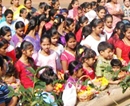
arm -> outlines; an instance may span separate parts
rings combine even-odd
[[[68,70],[68,65],[67,61],[61,61],[63,70],[65,71]]]
[[[123,51],[119,48],[116,48],[116,54],[118,58],[121,58],[122,52]]]

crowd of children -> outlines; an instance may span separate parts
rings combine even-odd
[[[2,0],[0,0],[0,106],[15,106],[18,102],[18,97],[8,97],[9,90],[7,86],[11,86],[15,89],[19,88],[21,83],[25,88],[33,87],[33,81],[27,76],[34,76],[26,67],[31,67],[35,69],[39,67],[45,66],[49,66],[49,68],[43,69],[38,73],[38,77],[41,81],[46,82],[46,87],[42,94],[43,94],[43,100],[48,103],[52,104],[54,102],[53,106],[57,106],[53,97],[50,92],[53,91],[53,86],[52,84],[54,80],[58,79],[61,70],[64,75],[64,79],[67,83],[66,84],[65,89],[67,93],[64,92],[62,98],[65,106],[75,106],[77,96],[75,92],[75,97],[71,102],[71,95],[67,98],[69,90],[68,89],[73,88],[73,92],[78,91],[75,89],[76,81],[83,75],[87,75],[91,80],[96,78],[105,77],[108,79],[110,84],[118,84],[127,73],[119,74],[118,78],[113,81],[111,73],[106,68],[110,65],[112,68],[113,72],[117,72],[124,66],[128,65],[130,61],[130,0],[123,0],[124,5],[120,5],[117,0],[99,0],[90,2],[86,2],[79,4],[80,1],[76,0],[72,0],[67,8],[62,8],[60,5],[61,0],[48,0],[48,3],[42,2],[39,3],[38,9],[35,9],[32,5],[33,0],[24,0],[24,5],[20,5],[19,0],[11,0],[11,7],[7,9],[6,7],[2,5]],[[72,101],[75,101],[75,103],[71,104]],[[45,93],[49,96],[44,95]]]

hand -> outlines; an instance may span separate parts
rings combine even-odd
[[[45,25],[45,21],[42,21],[40,24],[40,28],[43,28]]]

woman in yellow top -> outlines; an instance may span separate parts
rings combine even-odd
[[[8,9],[11,9],[13,12],[14,13],[13,20],[15,20],[19,17],[20,11],[20,9],[25,8],[24,6],[19,4],[19,0],[11,0],[11,4],[12,6]]]

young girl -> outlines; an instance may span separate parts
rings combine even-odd
[[[116,54],[118,58],[122,58],[124,60],[128,63],[130,62],[130,35],[129,37],[130,29],[130,24],[126,24],[126,26],[125,24],[122,30],[122,33],[120,37],[120,40],[116,42]]]
[[[88,76],[89,78],[94,79],[95,79],[95,74],[94,67],[93,67],[96,60],[96,55],[95,51],[94,51],[91,49],[86,49],[83,54],[82,57],[83,61],[82,59],[83,63],[83,66],[84,74]]]
[[[12,35],[12,39],[11,39],[15,46],[15,47],[19,46],[19,48],[23,40],[24,36],[24,32],[25,26],[23,22],[22,21],[18,21],[19,22],[16,22],[15,26],[16,32],[16,33],[13,37]]]
[[[24,7],[23,5],[20,5],[20,1],[18,0],[11,0],[11,2],[10,2],[12,6],[8,9],[11,9],[12,10],[14,14],[13,19],[14,20],[16,20],[19,16],[20,12],[19,14],[21,8],[25,8]]]
[[[110,14],[113,16],[113,26],[115,26],[117,22],[121,21],[121,17],[123,14],[123,12],[120,5],[117,1],[118,0],[107,0],[107,4],[106,2],[105,6]]]
[[[97,6],[105,6],[106,0],[97,0]]]
[[[106,14],[106,10],[105,7],[101,6],[99,6],[96,8],[97,18],[97,19],[101,19],[103,22],[104,18],[105,14]]]
[[[64,49],[62,45],[58,43],[59,37],[59,35],[55,27],[52,27],[50,31],[48,32],[50,32],[51,44],[51,49],[57,52],[60,57],[61,53],[65,50]]]
[[[61,55],[61,59],[62,67],[65,73],[66,70],[68,70],[68,66],[70,62],[75,60],[75,57],[76,53],[75,55],[76,49],[76,39],[74,34],[72,33],[68,33],[68,35],[67,33],[65,37],[66,41],[66,47],[64,51]]]
[[[8,95],[10,91],[9,90],[7,85],[2,79],[2,78],[4,75],[6,71],[7,66],[6,68],[6,63],[4,59],[0,56],[0,93],[1,91],[0,96],[0,105],[3,106],[7,106],[5,105],[12,106],[16,106],[17,104],[17,102],[18,98],[16,97],[7,97],[10,95]]]
[[[40,45],[40,38],[38,34],[37,35],[38,25],[38,21],[37,17],[32,17],[34,18],[30,19],[27,31],[26,32],[26,37],[23,39],[32,43],[34,47],[34,50],[33,59],[36,60],[37,53],[40,49],[41,48]]]
[[[104,18],[104,30],[103,30],[107,36],[107,40],[110,38],[113,32],[113,28],[114,29],[112,25],[113,23],[113,18],[111,14],[106,14]]]
[[[83,39],[82,35],[82,31],[83,27],[87,25],[88,23],[88,18],[85,16],[81,16],[83,17],[80,17],[78,22],[76,26],[76,31],[77,29],[76,33],[75,37],[76,35],[76,41],[79,42]]]
[[[123,29],[124,23],[121,21],[117,23],[115,28],[114,28],[113,32],[111,36],[108,40],[108,42],[114,46],[114,48],[116,43],[119,39],[119,37],[121,33],[122,27]]]
[[[124,5],[122,7],[123,12],[124,16],[123,19],[126,19],[130,21],[130,17],[129,19],[130,15],[130,12],[129,14],[130,8],[130,0],[123,0]]]
[[[2,0],[0,0],[0,4],[2,7],[2,13],[3,15],[6,9],[6,7],[2,5]]]
[[[20,16],[16,21],[16,22],[21,21],[26,25],[24,26],[28,25],[29,22],[27,18],[28,13],[27,12],[26,8],[22,8],[21,10],[20,8]]]
[[[35,69],[36,67],[34,62],[32,58],[30,57],[32,56],[34,47],[33,46],[30,42],[26,41],[23,41],[21,45],[19,50],[20,50],[18,54],[17,53],[18,60],[15,64],[16,71],[18,72],[19,78],[21,82],[22,85],[26,88],[33,87],[33,81],[28,77],[32,77],[34,75],[26,68],[31,67]]]
[[[77,86],[76,85],[79,77],[80,78],[82,76],[83,72],[81,63],[80,63],[77,61],[74,61],[70,62],[70,63],[68,67],[68,72],[64,75],[66,76],[64,76],[67,81],[66,86],[65,84],[65,88],[63,92],[62,98],[64,106],[69,106],[67,105],[71,106],[75,106],[77,101],[77,91],[76,93]]]
[[[16,34],[15,33],[15,31],[13,19],[13,11],[9,9],[7,9],[4,14],[4,15],[6,19],[6,21],[5,21],[0,24],[0,28],[4,26],[6,26],[10,27],[12,35]]]
[[[4,6],[0,5],[0,24],[5,21],[5,18],[2,12],[2,7]]]
[[[39,79],[47,84],[46,85],[46,86],[44,91],[40,94],[43,98],[43,101],[47,102],[46,103],[51,105],[52,106],[58,106],[55,101],[55,99],[53,95],[52,94],[53,89],[54,91],[54,87],[53,82],[58,79],[57,75],[55,74],[52,67],[46,67],[48,68],[44,68],[44,72],[42,72]]]
[[[59,10],[60,4],[59,0],[52,0],[51,5],[53,8]]]
[[[68,16],[68,9],[64,8],[61,9],[61,13],[66,19]]]
[[[79,1],[77,0],[71,0],[71,4],[70,2],[68,9],[69,10],[68,15],[69,18],[73,18],[74,20],[78,20],[78,10],[77,9],[79,5]]]
[[[94,19],[90,24],[92,30],[91,34],[86,37],[85,40],[81,41],[81,45],[83,45],[89,48],[90,48],[95,51],[97,55],[99,54],[97,48],[98,44],[101,42],[106,40],[106,36],[102,34],[103,30],[103,25],[104,27],[103,21],[99,19]]]
[[[54,73],[57,73],[58,70],[60,70],[58,66],[59,60],[58,54],[54,51],[52,50],[50,50],[51,44],[51,40],[49,36],[47,35],[43,35],[40,40],[41,48],[42,49],[38,52],[37,59],[37,66],[39,66],[39,67],[48,65],[52,67],[54,71]],[[42,70],[38,73],[40,74],[45,70]]]
[[[7,40],[9,44],[8,45],[7,49],[6,50],[6,55],[10,57],[13,61],[14,63],[16,60],[16,58],[15,49],[12,42],[11,41],[12,36],[11,33],[11,29],[9,27],[5,26],[4,26],[0,29],[1,37],[2,37]]]

